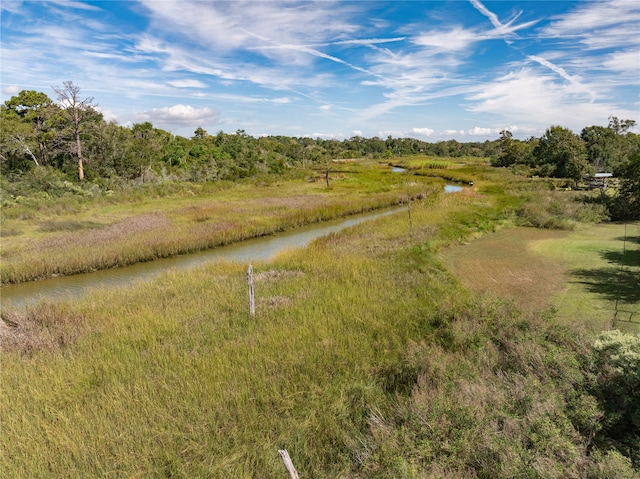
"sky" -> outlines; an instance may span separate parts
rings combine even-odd
[[[282,1],[195,1],[189,0],[89,1],[69,0],[35,1],[0,0],[0,98],[2,103],[23,90],[37,90],[57,99],[53,89],[70,80],[81,89],[81,98],[91,97],[106,119],[125,126],[146,122],[175,134],[190,137],[198,126],[211,133],[243,131],[252,136],[272,135],[344,139],[355,137],[410,137],[431,142],[453,139],[464,142],[496,139],[505,128],[516,138],[540,137],[552,125],[561,125],[578,133],[586,126],[607,125],[609,116],[640,121],[640,3],[636,0],[573,1]]]

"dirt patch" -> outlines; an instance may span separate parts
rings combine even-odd
[[[485,235],[465,245],[456,246],[443,251],[442,256],[445,264],[468,289],[477,292],[490,294],[506,300],[513,300],[523,309],[531,311],[549,308],[553,297],[564,289],[565,284],[564,269],[561,264],[534,251],[532,246],[536,241],[563,238],[568,232],[525,228],[513,228]]]

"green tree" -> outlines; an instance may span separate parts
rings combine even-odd
[[[164,148],[172,141],[172,135],[167,131],[155,128],[150,122],[135,123],[131,129],[132,135],[131,142],[128,153],[128,176],[131,178],[136,178],[143,182],[145,182],[155,163],[162,158]]]
[[[581,178],[589,171],[589,165],[587,161],[586,147],[581,138],[568,129],[560,126],[553,126],[548,129],[540,140],[533,153],[536,165],[540,173],[550,176],[573,179],[576,185]]]
[[[91,168],[91,174],[100,177],[109,177],[116,176],[127,177],[128,161],[127,153],[132,141],[132,133],[131,129],[119,125],[114,121],[108,122],[97,122],[91,130],[91,134],[87,139],[85,144],[92,160],[87,166]]]
[[[624,167],[629,158],[640,148],[637,137],[638,136],[628,131],[637,123],[633,120],[621,120],[614,116],[610,116],[608,127],[596,126],[585,127],[581,133],[581,137],[585,144],[589,163],[593,166],[596,171],[603,172],[612,172],[619,173],[619,170]]]
[[[22,122],[31,126],[31,130],[28,134],[19,134],[14,137],[14,141],[20,144],[21,148],[32,158],[36,165],[48,163],[47,158],[47,150],[46,143],[48,131],[48,120],[53,113],[55,107],[52,101],[46,94],[32,90],[23,90],[18,95],[13,97],[5,102],[6,109],[13,112]],[[38,148],[31,148],[28,144],[32,142],[36,144]]]
[[[509,130],[504,130],[500,132],[501,136],[499,140],[499,152],[497,158],[491,161],[493,166],[506,167],[516,164],[521,164],[525,163],[527,157],[531,152],[531,148],[529,143],[513,139],[512,134]]]
[[[23,171],[30,168],[30,165],[40,166],[40,163],[34,153],[36,145],[33,139],[33,128],[29,124],[22,121],[15,111],[10,110],[3,107],[0,113],[0,158],[2,161],[2,173],[5,175],[10,172]]]
[[[640,152],[636,152],[629,161],[622,169],[620,174],[621,180],[621,184],[619,192],[615,205],[615,216],[626,219],[636,219],[640,218]]]
[[[581,137],[585,144],[587,155],[587,160],[597,172],[603,172],[611,170],[616,151],[616,133],[610,128],[595,125],[584,128],[581,133]]]

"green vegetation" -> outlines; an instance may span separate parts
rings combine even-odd
[[[75,304],[42,303],[25,311],[3,311],[0,414],[3,420],[0,442],[6,477],[284,477],[286,473],[276,450],[287,449],[302,477],[634,477],[637,473],[637,438],[622,426],[629,403],[623,400],[636,386],[621,367],[635,372],[632,353],[620,363],[620,353],[633,339],[623,336],[596,341],[594,334],[571,321],[558,321],[545,309],[521,310],[495,296],[481,296],[463,287],[438,258],[443,247],[471,248],[474,238],[512,226],[531,192],[531,184],[504,171],[476,168],[474,188],[453,195],[435,194],[419,181],[438,182],[424,177],[365,171],[368,167],[346,163],[328,191],[321,181],[309,183],[299,179],[273,186],[244,183],[218,190],[208,197],[167,196],[136,203],[99,203],[96,210],[81,204],[73,222],[64,214],[35,220],[28,235],[93,234],[109,214],[115,222],[127,207],[139,206],[132,216],[147,215],[152,223],[163,217],[202,225],[198,218],[221,214],[224,205],[237,209],[250,190],[257,200],[243,214],[248,215],[258,204],[289,205],[294,194],[334,198],[336,209],[376,183],[386,196],[428,193],[411,202],[412,234],[404,211],[325,237],[303,251],[291,251],[266,264],[255,264],[256,319],[248,317],[246,265],[222,263],[183,273],[174,272],[125,290],[95,291]],[[558,217],[573,217],[574,193],[556,191]],[[255,215],[254,223],[270,214],[268,207]],[[179,209],[191,211],[187,216],[169,216]]]
[[[24,310],[2,309],[0,324],[0,403],[2,472],[8,478],[95,477],[237,477],[270,478],[286,476],[277,449],[287,449],[302,477],[405,478],[634,478],[640,471],[639,423],[638,246],[635,225],[599,222],[638,217],[639,136],[628,131],[635,122],[611,117],[609,127],[586,127],[580,136],[554,125],[541,137],[518,142],[505,130],[499,140],[480,144],[355,137],[344,141],[279,137],[252,138],[244,132],[210,134],[198,127],[191,139],[174,136],[147,123],[126,128],[106,122],[72,82],[65,82],[56,104],[40,92],[23,92],[2,105],[0,137],[1,266],[3,284],[124,265],[194,251],[364,211],[405,203],[407,209],[326,237],[305,249],[287,252],[268,263],[255,263],[256,318],[249,318],[245,264],[217,263],[185,272],[172,272],[123,290],[95,290],[74,303],[45,301]],[[612,169],[620,183],[594,192],[580,190],[582,173]],[[467,186],[458,194],[443,194],[447,181]],[[393,174],[390,164],[409,170]]]
[[[586,228],[581,228],[561,239],[552,239],[536,242],[531,248],[563,267],[569,280],[561,294],[556,299],[557,317],[566,320],[573,318],[581,318],[582,325],[596,329],[601,328],[603,323],[619,329],[639,333],[638,322],[640,314],[640,278],[637,273],[640,260],[638,245],[638,225],[610,224],[601,224]],[[598,297],[598,302],[591,301],[592,297]]]
[[[232,183],[194,184],[174,184],[160,197],[154,196],[154,187],[130,194],[62,205],[54,198],[40,198],[31,202],[23,201],[4,212],[2,262],[0,270],[3,283],[14,283],[57,275],[73,274],[118,266],[201,250],[249,238],[262,236],[307,224],[398,204],[406,201],[409,196],[416,198],[435,194],[442,187],[422,182],[407,183],[403,177],[371,162],[362,161],[350,164],[335,163],[331,190],[327,189],[319,177],[311,170],[307,178],[261,177]]]

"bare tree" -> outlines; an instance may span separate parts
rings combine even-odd
[[[81,129],[84,121],[87,116],[92,113],[97,105],[93,101],[93,97],[80,99],[80,88],[71,81],[64,81],[62,87],[52,87],[57,96],[58,102],[63,112],[71,122],[75,143],[74,152],[77,158],[79,179],[84,180],[83,160],[81,138]]]

